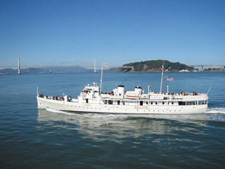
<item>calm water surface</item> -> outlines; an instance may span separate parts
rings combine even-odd
[[[205,168],[225,168],[225,72],[211,73],[170,73],[166,75],[173,77],[174,82],[164,82],[164,91],[166,91],[166,85],[170,85],[170,91],[176,92],[189,91],[207,92],[210,86],[212,87],[209,96],[209,109],[205,114],[191,115],[146,115],[80,114],[62,112],[49,109],[47,110],[38,110],[36,100],[36,86],[39,86],[39,91],[47,95],[60,95],[63,93],[76,97],[86,84],[94,82],[99,82],[100,74],[58,74],[24,75],[20,76],[14,75],[0,75],[0,84],[0,166],[1,169],[15,168],[20,168],[24,169],[29,168],[94,168],[98,169],[107,168],[125,168],[129,169],[134,168]],[[125,85],[126,90],[133,90],[135,86],[140,85],[147,91],[147,86],[150,85],[153,91],[159,91],[160,77],[160,73],[104,73],[103,91],[110,91],[117,85],[121,84]]]

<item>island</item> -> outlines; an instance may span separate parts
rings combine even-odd
[[[124,63],[123,67],[118,69],[117,72],[153,72],[161,72],[163,63],[164,65],[165,72],[187,72],[194,71],[194,68],[178,62],[171,62],[167,60],[149,60],[147,61],[136,62],[125,64]]]

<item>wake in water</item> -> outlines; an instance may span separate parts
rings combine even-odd
[[[225,108],[209,108],[206,113],[211,113],[218,114],[216,113],[225,114]]]

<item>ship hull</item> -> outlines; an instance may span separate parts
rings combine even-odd
[[[57,110],[70,112],[85,113],[95,113],[116,114],[193,114],[206,113],[208,106],[207,104],[201,105],[187,105],[183,106],[179,105],[146,105],[142,106],[138,105],[130,106],[132,105],[109,105],[93,103],[80,103],[73,101],[70,102],[54,100],[38,97],[37,96],[38,108],[42,109],[46,109],[48,108]]]

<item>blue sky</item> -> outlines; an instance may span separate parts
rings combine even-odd
[[[174,62],[180,62],[191,65],[196,64],[225,64],[225,0],[0,0],[0,64],[16,63],[15,59],[18,57],[24,58],[24,64],[67,64],[92,65],[95,57],[99,66],[106,61],[115,66],[131,62],[158,59],[165,59]]]

